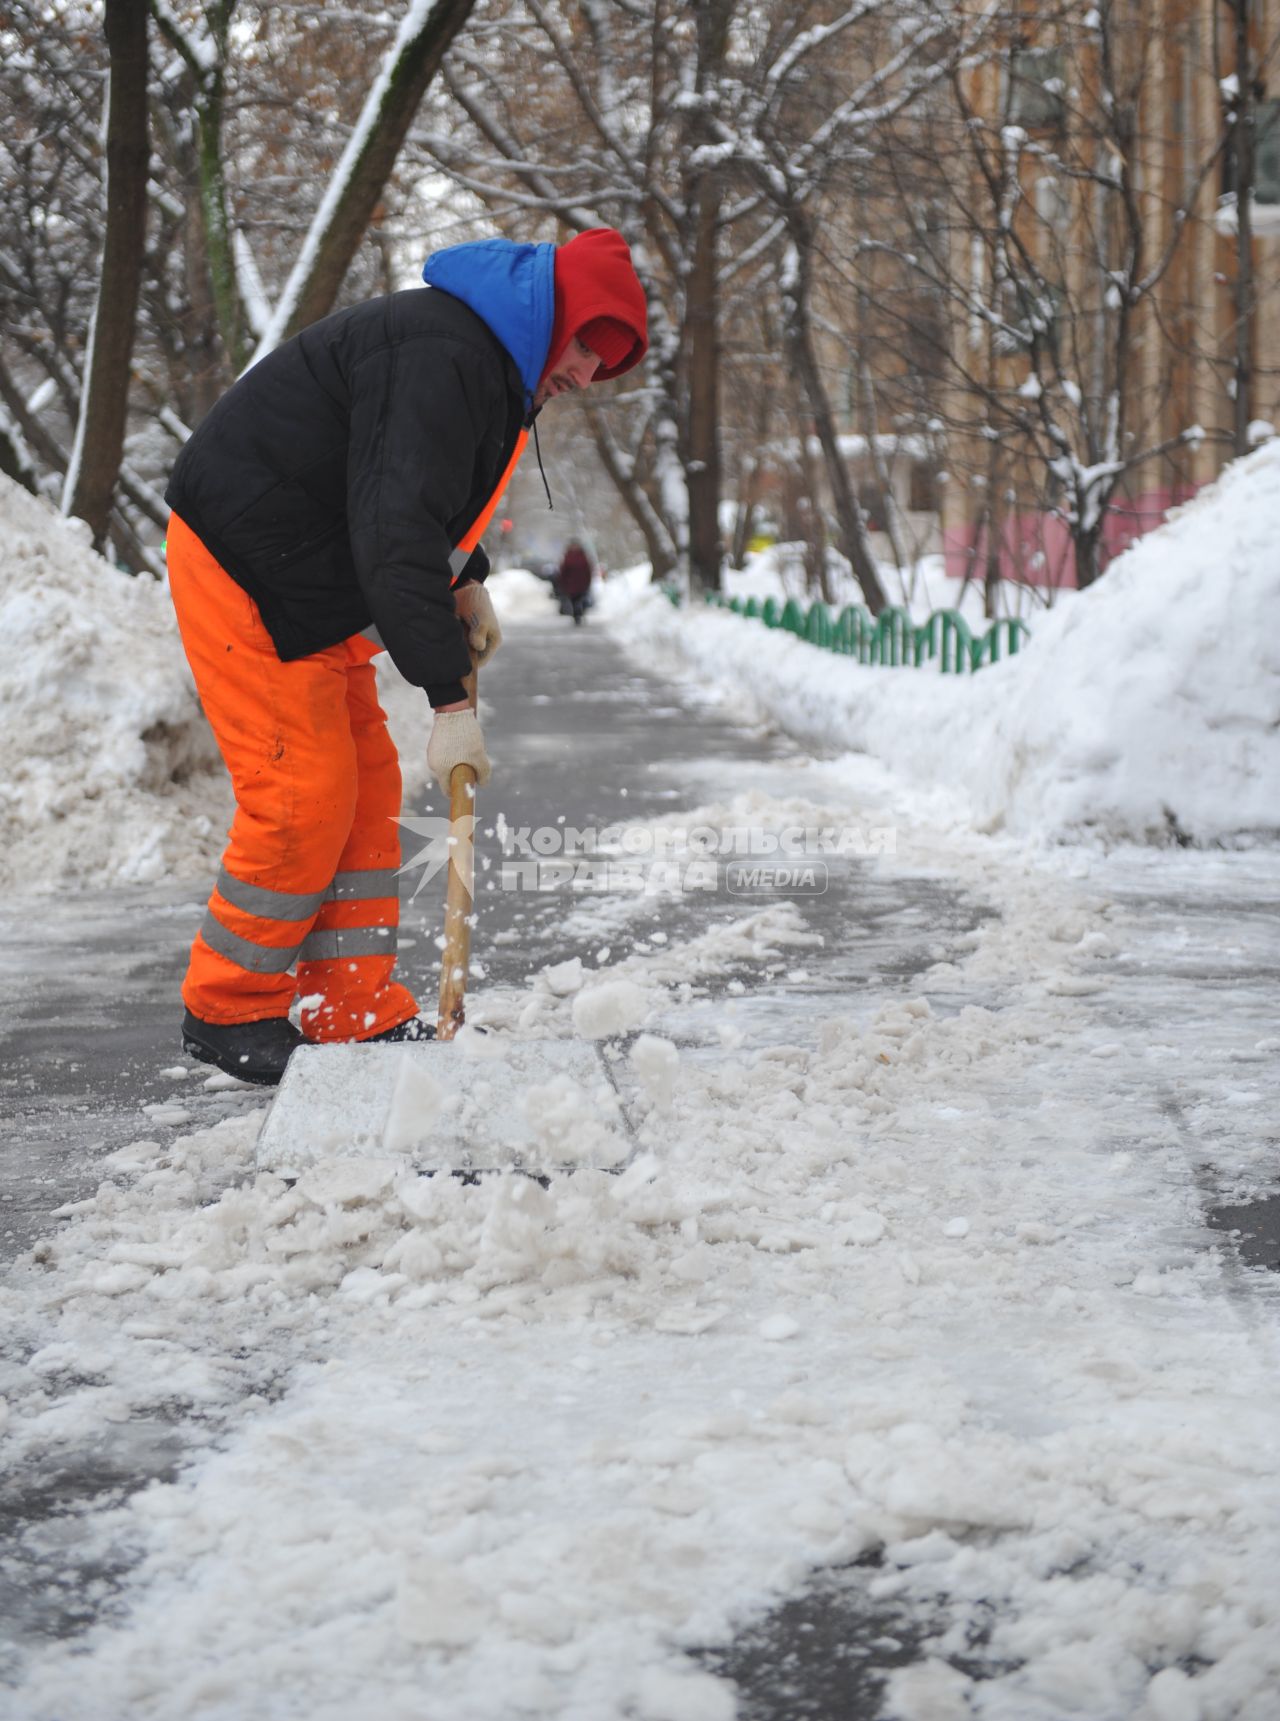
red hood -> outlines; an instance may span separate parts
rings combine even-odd
[[[647,350],[647,306],[644,291],[634,269],[626,240],[612,228],[590,229],[557,248],[554,256],[555,314],[544,379],[558,362],[575,334],[595,318],[609,318],[634,336],[631,349],[620,362],[600,368],[594,380],[603,381],[623,374],[641,361]]]

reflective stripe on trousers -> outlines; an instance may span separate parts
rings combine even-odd
[[[224,924],[211,903],[200,929],[204,940],[219,954],[255,973],[283,973],[298,959],[305,961],[393,953],[396,948],[396,925],[376,925],[313,930],[304,937],[288,944],[263,943],[240,935]],[[326,891],[303,894],[272,890],[234,878],[223,866],[215,890],[223,901],[261,920],[290,924],[313,919],[325,901],[366,901],[396,897],[399,889],[394,868],[339,873]]]
[[[304,961],[336,960],[344,957],[378,955],[395,952],[397,928],[394,920],[390,925],[372,922],[356,925],[352,924],[314,929],[303,942],[299,957]],[[395,868],[344,872],[337,875],[325,895],[325,901],[369,905],[380,900],[398,900],[398,881]]]

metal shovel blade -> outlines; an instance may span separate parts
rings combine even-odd
[[[540,1173],[582,1167],[617,1169],[632,1148],[618,1100],[595,1047],[576,1041],[513,1042],[464,1030],[455,1041],[303,1047],[291,1056],[257,1144],[257,1168],[292,1176],[324,1161],[366,1159],[401,1161],[406,1170],[474,1172],[512,1168]]]

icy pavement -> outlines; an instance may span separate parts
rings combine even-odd
[[[7,1052],[20,1100],[17,1204],[42,1236],[17,1259],[3,1291],[9,1542],[1,1577],[12,1593],[9,1712],[28,1719],[269,1716],[663,1721],[864,1716],[1270,1721],[1280,1666],[1275,1279],[1243,1265],[1205,1213],[1275,1191],[1280,856],[1035,854],[931,824],[927,807],[857,760],[805,763],[625,668],[609,642],[541,624],[514,629],[490,736],[514,784],[501,809],[511,824],[617,822],[776,830],[812,821],[895,830],[896,852],[835,863],[823,897],[490,895],[475,946],[488,971],[476,1013],[527,1035],[604,1034],[646,1151],[627,1174],[462,1186],[371,1167],[361,1182],[308,1173],[295,1188],[251,1172],[262,1096],[205,1089],[160,1040],[182,904],[135,893],[92,902],[94,935],[77,946],[75,902],[13,915],[3,959],[10,975],[47,951]],[[99,1032],[72,1007],[86,965],[100,977],[91,1009],[129,1083],[94,1085]],[[45,1020],[82,1027],[70,1065],[53,1067]],[[429,975],[432,928],[420,896],[408,967]],[[66,1166],[30,1163],[70,1106]],[[75,1198],[61,1221],[36,1222],[46,1176]],[[844,1686],[823,1644],[854,1642]]]

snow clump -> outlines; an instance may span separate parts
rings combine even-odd
[[[651,1008],[652,1000],[644,988],[630,980],[617,979],[604,981],[584,988],[575,995],[572,1014],[575,1031],[587,1039],[600,1039],[625,1034],[639,1027]]]

